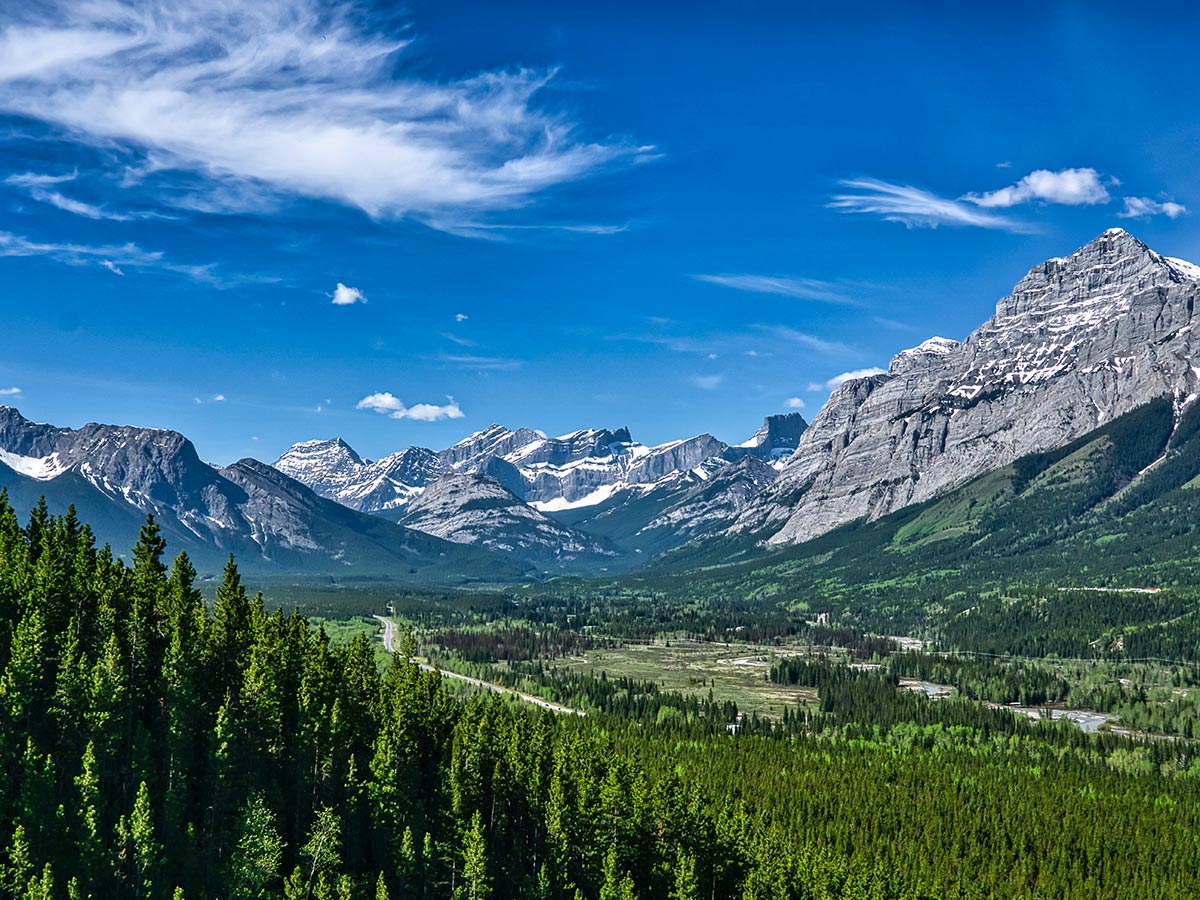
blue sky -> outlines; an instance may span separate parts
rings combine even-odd
[[[35,419],[73,426],[96,420],[177,428],[217,463],[249,455],[270,461],[295,440],[339,435],[372,458],[414,443],[439,448],[493,422],[558,432],[626,424],[647,444],[707,431],[732,442],[750,436],[764,415],[798,408],[811,419],[840,374],[875,368],[932,334],[962,339],[1029,268],[1120,224],[1164,254],[1200,260],[1200,87],[1192,46],[1199,16],[1153,5],[1005,4],[1002,15],[944,3],[914,13],[903,4],[416,2],[406,6],[285,1],[179,0],[170,4],[69,0],[0,8],[0,298],[8,338],[0,362],[0,399]]]

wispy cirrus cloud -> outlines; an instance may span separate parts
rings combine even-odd
[[[459,405],[452,397],[447,397],[447,403],[443,405],[419,403],[409,407],[389,392],[378,392],[366,396],[355,405],[358,410],[370,410],[394,419],[409,419],[426,422],[463,418],[464,414]]]
[[[1172,220],[1191,213],[1189,209],[1181,204],[1168,200],[1158,201],[1145,197],[1123,197],[1124,207],[1122,212],[1117,213],[1117,218],[1130,219],[1147,219],[1157,215],[1163,215]]]
[[[611,164],[631,164],[653,155],[653,148],[582,139],[572,121],[537,104],[537,93],[555,76],[555,71],[510,68],[454,79],[422,79],[398,70],[412,37],[372,22],[360,4],[309,0],[261,0],[248,4],[186,0],[161,5],[143,0],[46,0],[0,7],[0,112],[46,123],[72,142],[122,158],[110,175],[128,185],[140,185],[163,204],[217,211],[256,211],[295,197],[332,201],[383,219],[410,217],[450,227],[481,214],[523,206],[544,190],[585,177]],[[78,214],[105,212],[77,205]]]
[[[459,346],[467,348],[473,348],[478,346],[478,342],[447,332],[438,332],[441,337]]]
[[[698,274],[691,277],[697,280],[744,292],[773,295],[836,304],[850,305],[854,302],[835,284],[821,280],[791,276],[744,274]]]
[[[799,345],[808,349],[824,353],[843,353],[853,349],[843,342],[825,339],[793,328],[789,326],[777,325],[758,325],[757,329],[780,339]]]
[[[149,251],[132,242],[119,245],[93,245],[77,243],[39,241],[9,232],[0,231],[0,257],[46,257],[64,265],[77,266],[100,265],[119,277],[125,274],[124,269],[152,270],[180,276],[220,289],[225,289],[256,283],[260,284],[277,282],[277,278],[267,276],[226,274],[219,271],[215,264],[193,265],[173,262],[160,251]]]
[[[606,336],[606,340],[638,343],[665,347],[674,352],[708,356],[714,352],[715,341],[709,337],[667,333],[656,331],[652,332],[623,332]],[[651,320],[656,327],[667,327],[658,325]]]
[[[509,358],[478,355],[441,354],[430,358],[434,361],[466,369],[480,371],[495,371],[512,370],[521,367],[521,361]]]
[[[944,197],[914,186],[895,184],[873,178],[858,178],[840,181],[839,185],[853,192],[835,195],[827,205],[846,213],[873,214],[909,227],[967,226],[1018,232],[1030,231],[1029,225],[1003,215],[984,211],[969,203]]]
[[[45,203],[61,210],[86,218],[99,220],[128,221],[138,217],[133,215],[111,211],[97,205],[91,204],[66,196],[53,186],[74,180],[78,174],[60,175],[50,175],[34,173],[18,173],[4,179],[4,184],[24,191],[35,201]]]
[[[887,373],[885,369],[870,367],[843,372],[834,376],[825,382],[821,383],[811,383],[807,386],[807,390],[812,391],[832,390],[850,381]]]
[[[714,390],[720,386],[725,380],[726,376],[722,373],[699,375],[690,376],[689,380],[694,386],[703,390]]]
[[[1011,185],[991,192],[966,194],[961,199],[984,208],[1007,208],[1033,201],[1072,206],[1108,203],[1111,197],[1099,172],[1092,167],[1062,169],[1057,171],[1035,170]]]
[[[14,387],[0,388],[0,397],[19,397],[23,392],[21,388],[13,386]]]

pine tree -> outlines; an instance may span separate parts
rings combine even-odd
[[[96,885],[102,873],[103,855],[99,806],[101,798],[94,743],[90,740],[84,750],[80,774],[74,779],[79,798],[79,819],[76,849],[79,866],[79,876],[82,880],[82,895],[100,895]]]
[[[469,828],[464,838],[462,854],[462,884],[456,892],[456,897],[466,900],[487,900],[491,895],[491,886],[488,870],[487,847],[480,812],[476,811],[472,816]]]
[[[17,896],[26,886],[33,870],[33,865],[30,855],[30,849],[24,825],[17,825],[8,843],[5,862],[2,871],[3,880],[2,884],[9,896]]]
[[[128,882],[137,896],[149,900],[155,896],[154,877],[163,849],[156,839],[151,808],[149,790],[146,782],[142,781],[139,785],[131,814],[127,817],[122,815],[117,823],[116,832],[120,848],[120,858],[124,863],[118,867],[118,875]]]
[[[225,567],[222,582],[217,591],[214,609],[214,622],[217,662],[221,677],[220,687],[222,691],[240,691],[244,671],[253,639],[250,603],[232,554]]]

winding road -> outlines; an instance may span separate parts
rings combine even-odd
[[[511,694],[527,702],[556,713],[583,716],[587,714],[582,710],[559,705],[535,696],[500,685],[495,684],[423,663],[417,663],[423,671],[438,672],[441,676],[464,682],[481,689],[504,694]],[[380,622],[384,630],[382,638],[385,649],[391,653],[395,652],[394,644],[396,635],[396,624],[387,617],[376,615],[374,617]]]

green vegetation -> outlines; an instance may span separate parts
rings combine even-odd
[[[1200,756],[1191,742],[1084,733],[1070,724],[1033,721],[970,699],[1000,696],[1052,699],[1086,689],[1086,675],[1049,662],[1022,666],[897,651],[895,643],[850,628],[808,624],[791,608],[768,601],[673,600],[626,591],[608,597],[576,590],[385,597],[376,584],[361,591],[313,590],[330,610],[359,602],[356,618],[328,631],[247,593],[232,558],[209,606],[185,554],[166,567],[164,541],[149,519],[127,566],[95,542],[72,512],[56,519],[37,506],[24,527],[0,494],[0,842],[0,891],[20,900],[264,898],[332,900],[472,898],[743,898],[1180,898],[1200,895]],[[585,706],[588,717],[558,716],[491,695],[455,699],[442,678],[396,656],[379,659],[367,613],[390,605],[438,647],[439,659]],[[748,714],[687,662],[717,638],[757,649],[756,679],[779,696],[780,714]],[[1191,703],[1192,669],[1107,661],[1128,667],[1111,701],[1165,709],[1174,697]],[[580,656],[601,663],[651,652],[671,655],[679,668],[616,676],[579,665]],[[910,672],[955,680],[959,696],[937,702],[903,688],[899,679]],[[1151,617],[1176,609],[1160,595],[1139,595]],[[637,652],[632,640],[658,639]],[[881,668],[850,667],[856,657]]]

